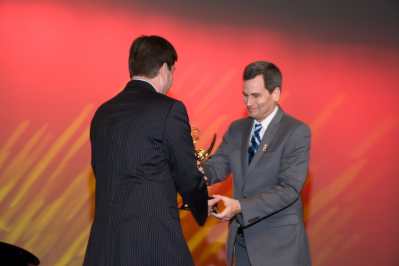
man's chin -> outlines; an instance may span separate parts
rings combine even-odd
[[[254,112],[249,112],[248,110],[248,116],[252,118],[256,118],[254,117],[256,116]]]

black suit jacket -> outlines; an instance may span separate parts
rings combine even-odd
[[[176,198],[177,192],[181,193],[184,201],[188,203],[197,222],[202,225],[207,218],[207,188],[203,181],[203,175],[197,170],[187,113],[182,103],[167,96],[157,93],[149,83],[135,80],[129,82],[123,91],[100,107],[95,113],[91,126],[92,165],[96,179],[95,214],[84,263],[85,266],[154,265],[193,265],[192,258],[181,231]]]

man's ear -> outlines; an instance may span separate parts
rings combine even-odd
[[[280,96],[281,92],[280,87],[275,87],[275,88],[272,93],[273,100],[276,102],[278,102],[280,100]]]
[[[159,71],[163,74],[165,74],[168,70],[168,66],[166,62],[164,62],[161,67]]]

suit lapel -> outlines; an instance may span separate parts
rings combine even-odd
[[[246,174],[248,166],[248,154],[249,140],[251,131],[253,124],[253,119],[248,118],[243,128],[241,146],[241,156],[242,172],[242,176],[243,178]]]
[[[250,173],[264,153],[267,152],[270,147],[270,145],[272,141],[276,135],[276,133],[279,127],[279,123],[281,119],[283,116],[283,112],[280,107],[279,109],[275,116],[270,123],[263,137],[260,145],[250,164],[247,169],[247,174]]]

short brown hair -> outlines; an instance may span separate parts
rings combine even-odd
[[[165,62],[170,70],[177,60],[177,54],[175,49],[171,43],[162,37],[153,35],[154,36],[142,36],[135,39],[132,44],[130,48],[129,59],[129,66],[130,78],[134,75],[140,75],[152,78],[156,76],[161,66],[162,66]]]
[[[276,66],[272,63],[264,61],[256,61],[246,66],[243,73],[243,77],[244,81],[252,79],[259,75],[262,75],[264,80],[265,87],[271,94],[277,86],[278,87],[279,87],[281,91],[282,77],[282,76],[280,71],[277,66]]]

